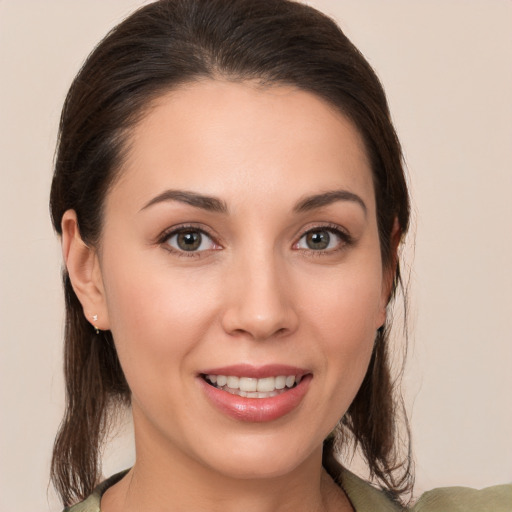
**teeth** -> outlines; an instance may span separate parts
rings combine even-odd
[[[295,376],[291,375],[293,376],[287,376],[286,379],[286,387],[290,388],[294,385],[295,381]]]
[[[258,379],[256,378],[219,375],[210,374],[205,377],[209,382],[219,388],[222,388],[231,393],[250,398],[266,398],[270,396],[274,396],[286,388],[291,388],[296,384],[300,383],[302,377],[294,377],[296,375],[268,377]]]
[[[257,384],[257,391],[260,392],[270,392],[275,390],[275,378],[273,377],[270,377],[266,378],[258,379]]]
[[[286,385],[286,377],[284,376],[277,376],[279,377],[275,377],[275,388],[279,390],[282,389],[284,389]]]
[[[239,377],[239,385],[237,386],[241,391],[250,392],[256,392],[257,390],[258,379],[245,377],[241,377],[240,379]]]
[[[235,389],[239,388],[239,378],[235,376],[228,376],[227,379],[227,386],[230,388]]]

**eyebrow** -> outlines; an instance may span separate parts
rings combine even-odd
[[[221,213],[228,213],[228,208],[225,202],[215,197],[200,194],[195,192],[180,190],[174,190],[170,189],[165,191],[152,199],[140,210],[142,211],[158,203],[173,201],[181,202],[203,210]],[[302,213],[326,206],[338,201],[347,201],[357,203],[367,215],[367,207],[363,200],[357,195],[351,192],[344,190],[334,190],[305,197],[298,202],[293,209],[296,213]]]
[[[156,204],[164,202],[175,201],[183,203],[208,211],[220,213],[227,213],[228,209],[225,202],[217,198],[189,191],[179,190],[167,190],[150,200],[140,211],[144,210]]]
[[[306,197],[298,202],[294,207],[294,211],[300,213],[309,211],[326,206],[338,201],[347,201],[356,203],[361,206],[366,216],[367,212],[367,208],[366,205],[360,196],[351,192],[344,190],[335,190]]]

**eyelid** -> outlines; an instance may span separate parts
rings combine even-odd
[[[329,223],[321,224],[321,223],[307,228],[306,230],[301,233],[297,240],[293,245],[293,248],[297,250],[315,254],[316,255],[328,254],[336,252],[346,247],[354,244],[354,240],[350,233],[344,228],[337,224]],[[324,230],[336,235],[341,240],[340,247],[332,249],[318,250],[298,247],[298,245],[302,239],[310,233]]]
[[[165,249],[171,252],[179,255],[188,257],[193,256],[199,256],[209,251],[223,249],[222,245],[218,240],[218,236],[214,235],[207,227],[193,223],[185,223],[169,227],[162,232],[155,241],[156,244],[165,245]],[[303,230],[292,247],[293,249],[318,255],[334,253],[350,245],[353,245],[355,241],[350,233],[340,225],[331,223],[320,223],[311,226]],[[192,231],[196,231],[209,238],[215,246],[215,248],[189,252],[177,249],[171,246],[167,243],[171,237],[188,230]],[[332,249],[320,250],[301,248],[297,247],[299,243],[308,233],[324,230],[334,234],[341,240],[340,247]]]
[[[222,245],[217,241],[217,237],[206,228],[193,223],[186,223],[173,226],[166,229],[156,238],[156,244],[165,245],[165,250],[180,256],[190,257],[199,256],[209,251],[223,249]],[[168,244],[169,239],[185,231],[196,231],[209,238],[216,247],[212,249],[206,249],[198,251],[186,251],[177,249]]]

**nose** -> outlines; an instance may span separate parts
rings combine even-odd
[[[226,306],[223,311],[222,318],[222,324],[225,331],[231,335],[241,337],[246,337],[256,340],[264,340],[289,335],[297,329],[299,319],[293,300],[293,288],[284,263],[279,264],[278,258],[271,256],[246,258],[230,268],[229,276],[226,280]]]

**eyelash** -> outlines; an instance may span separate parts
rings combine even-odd
[[[294,249],[308,255],[315,257],[332,254],[344,249],[348,246],[353,245],[354,241],[351,235],[337,225],[333,224],[324,224],[310,228],[301,234],[297,242],[292,245]],[[195,225],[191,224],[172,227],[166,230],[158,237],[157,243],[164,246],[166,250],[180,257],[199,257],[204,256],[204,253],[210,250],[192,251],[179,250],[174,248],[169,245],[169,241],[172,237],[188,231],[200,233],[203,236],[208,237],[217,248],[211,250],[216,250],[222,249],[221,245],[215,241],[215,237],[206,230]],[[339,247],[332,249],[322,250],[318,250],[302,248],[297,247],[301,240],[309,234],[322,231],[326,231],[335,235],[340,239]]]
[[[349,233],[336,224],[325,224],[321,225],[318,225],[308,229],[301,235],[298,241],[294,245],[294,247],[298,245],[301,240],[309,234],[312,233],[326,231],[335,235],[341,240],[339,244],[335,249],[320,250],[297,248],[297,250],[312,257],[316,257],[333,254],[343,250],[343,249],[354,244],[354,239]]]
[[[189,251],[174,249],[176,248],[170,246],[169,241],[172,237],[188,231],[199,233],[203,236],[208,237],[217,248],[211,250],[218,250],[223,247],[215,241],[215,237],[203,228],[201,228],[196,225],[188,224],[170,228],[163,232],[158,238],[157,243],[163,246],[168,251],[180,257],[195,258],[203,256],[207,250],[197,251]]]

